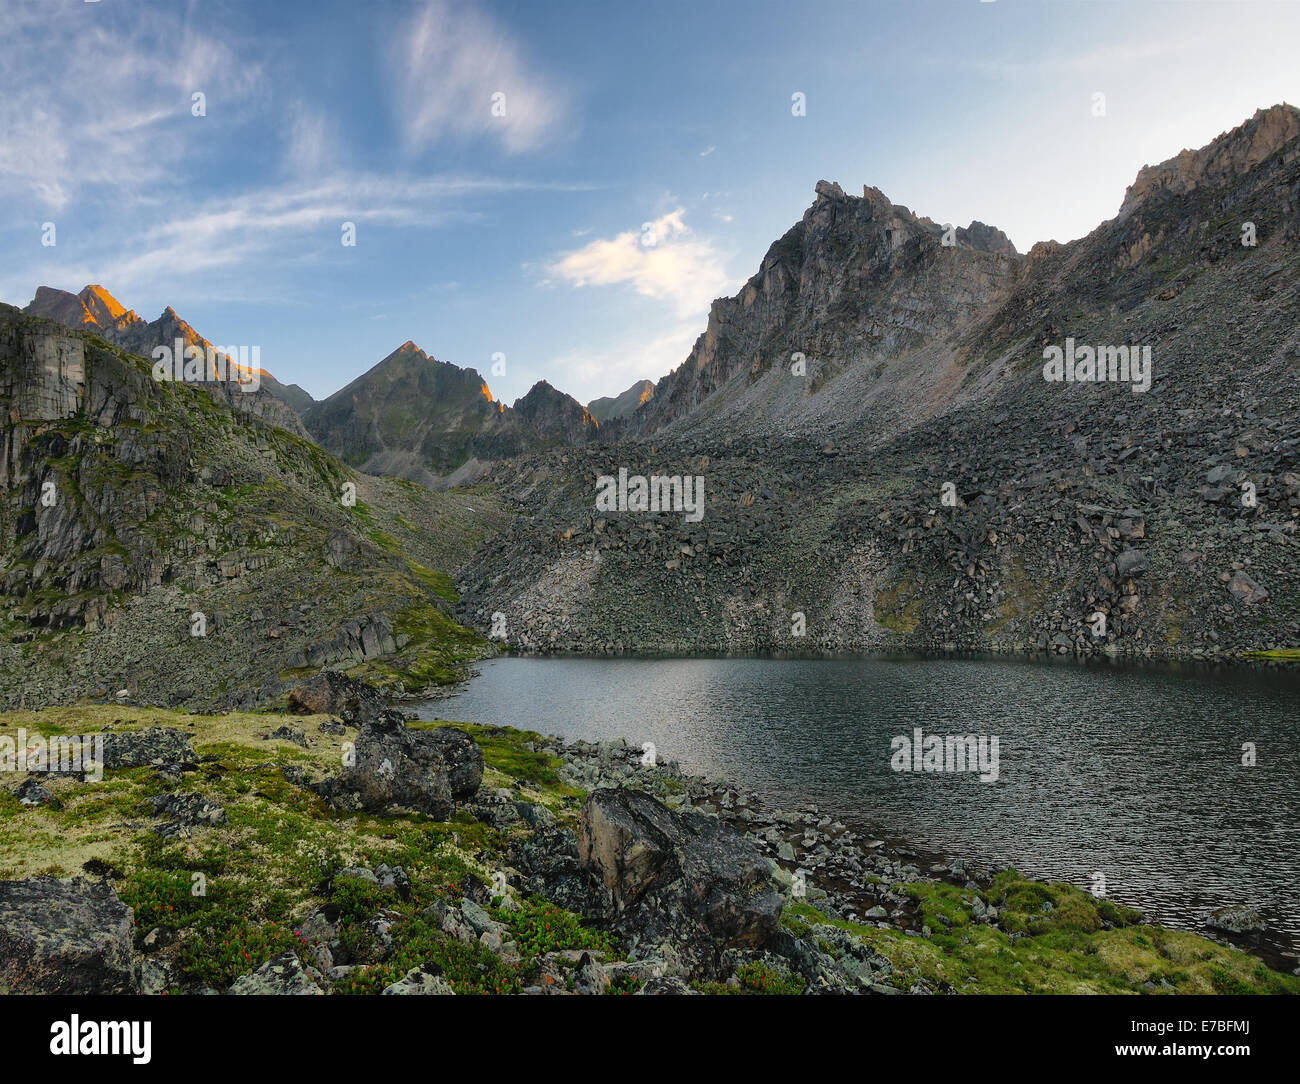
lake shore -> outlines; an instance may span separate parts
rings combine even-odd
[[[940,870],[924,856],[840,827],[822,811],[769,812],[748,795],[681,772],[672,763],[641,764],[642,751],[624,743],[569,744],[517,729],[403,720],[370,691],[336,675],[319,705],[321,678],[290,714],[244,713],[204,716],[116,703],[0,715],[0,733],[105,734],[111,746],[102,782],[63,773],[29,775],[1,792],[0,909],[12,938],[0,960],[0,985],[13,991],[192,993],[567,993],[1300,992],[1300,979],[1202,937],[1142,923],[1136,912],[1076,890],[953,861]],[[407,770],[413,756],[425,757],[426,772]],[[801,844],[793,860],[781,854],[794,837]]]

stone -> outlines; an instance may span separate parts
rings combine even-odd
[[[346,723],[356,726],[376,718],[387,709],[383,697],[374,687],[335,671],[325,670],[298,683],[288,692],[288,709],[291,714],[326,714],[340,717]]]
[[[430,731],[408,729],[399,713],[387,711],[374,720],[363,724],[353,747],[354,761],[346,766],[337,778],[327,780],[315,787],[322,796],[336,803],[346,795],[353,795],[362,810],[381,811],[395,806],[416,809],[440,820],[450,816],[454,800],[472,797],[481,782],[483,767],[482,753],[473,739],[461,731],[448,726]]]
[[[1215,909],[1207,918],[1206,924],[1209,928],[1237,934],[1259,931],[1265,929],[1265,923],[1256,909],[1245,905],[1230,905]]]
[[[580,813],[577,843],[580,864],[595,873],[612,897],[619,922],[634,930],[639,926],[683,942],[691,953],[701,957],[725,947],[761,947],[777,930],[783,902],[754,843],[717,819],[698,813],[675,813],[644,792],[627,789],[600,789],[589,795]]]
[[[1227,583],[1227,588],[1234,598],[1243,603],[1250,605],[1257,604],[1268,600],[1270,596],[1268,590],[1260,585],[1244,572],[1239,571],[1232,574]]]
[[[237,978],[226,992],[233,995],[323,995],[323,990],[307,976],[296,954],[291,951],[286,951],[268,961],[254,971]]]
[[[449,996],[455,993],[450,984],[441,976],[428,971],[422,967],[416,967],[407,972],[402,979],[383,989],[381,993],[384,996],[409,995],[434,996]]]
[[[78,878],[64,880],[43,876],[23,881],[0,881],[0,993],[117,994],[137,992],[131,937],[132,913],[107,883]]]

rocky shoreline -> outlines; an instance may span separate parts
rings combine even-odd
[[[863,825],[809,803],[790,811],[767,806],[758,795],[724,780],[684,774],[673,760],[649,767],[641,763],[644,753],[624,741],[566,743],[555,737],[551,750],[573,767],[571,777],[579,786],[642,786],[663,799],[671,809],[692,808],[720,818],[757,844],[782,889],[795,899],[794,876],[804,873],[803,896],[830,916],[930,937],[916,899],[892,888],[896,883],[942,882],[975,894],[989,889],[1000,869],[996,865],[960,857],[954,858],[901,839],[875,826]],[[1262,958],[1272,967],[1300,968],[1291,941],[1271,936],[1252,907],[1245,904],[1220,908],[1211,915],[1204,928],[1229,945]],[[976,896],[970,900],[976,919],[996,923],[997,907],[985,907]]]
[[[104,780],[71,771],[35,771],[0,795],[8,821],[0,835],[0,989],[11,992],[236,994],[661,993],[1300,992],[1300,980],[1195,934],[1142,924],[1139,912],[1073,888],[930,855],[874,836],[819,809],[770,810],[752,793],[688,774],[623,742],[570,743],[533,732],[415,720],[393,709],[375,688],[330,671],[301,682],[289,696],[289,713],[197,716],[108,705],[0,718],[0,737],[13,722],[82,727],[104,719]],[[1245,911],[1222,918],[1224,925],[1250,926]],[[56,849],[30,855],[34,837]]]

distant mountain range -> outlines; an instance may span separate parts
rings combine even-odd
[[[128,310],[100,285],[88,285],[78,294],[45,286],[39,287],[32,302],[23,311],[28,314],[47,318],[71,329],[89,331],[128,352],[147,358],[157,346],[172,348],[178,339],[187,347],[198,347],[206,352],[213,344],[182,319],[170,305],[154,322],[145,321],[132,310]],[[297,385],[283,385],[265,370],[261,370],[258,390],[242,391],[227,382],[214,382],[208,385],[210,391],[236,409],[247,411],[300,435],[307,435],[298,415],[312,403],[311,395]]]
[[[313,439],[351,465],[368,472],[405,478],[429,485],[452,485],[474,479],[490,461],[558,443],[579,445],[596,437],[601,423],[625,417],[653,394],[653,384],[642,380],[618,397],[595,400],[592,410],[541,380],[511,407],[494,400],[486,383],[474,369],[439,361],[408,341],[341,390],[318,403],[299,385],[284,385],[262,368],[259,389],[252,393],[215,381],[208,388],[234,408],[251,412],[277,425]],[[147,358],[157,346],[172,347],[176,340],[206,350],[213,345],[169,307],[151,323],[126,308],[102,286],[89,284],[78,294],[42,285],[23,312],[55,321],[71,329],[90,331],[122,349]]]

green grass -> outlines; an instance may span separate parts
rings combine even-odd
[[[783,919],[788,929],[816,936],[818,925],[835,926],[849,931],[894,965],[893,984],[906,990],[920,981],[934,991],[989,994],[1162,993],[1202,994],[1231,992],[1300,994],[1300,977],[1273,971],[1256,958],[1191,933],[1140,924],[1140,913],[1064,884],[1030,881],[1012,869],[999,874],[981,900],[1000,909],[995,925],[974,920],[973,892],[941,882],[898,886],[919,903],[929,937],[827,918],[806,902],[792,903]]]

